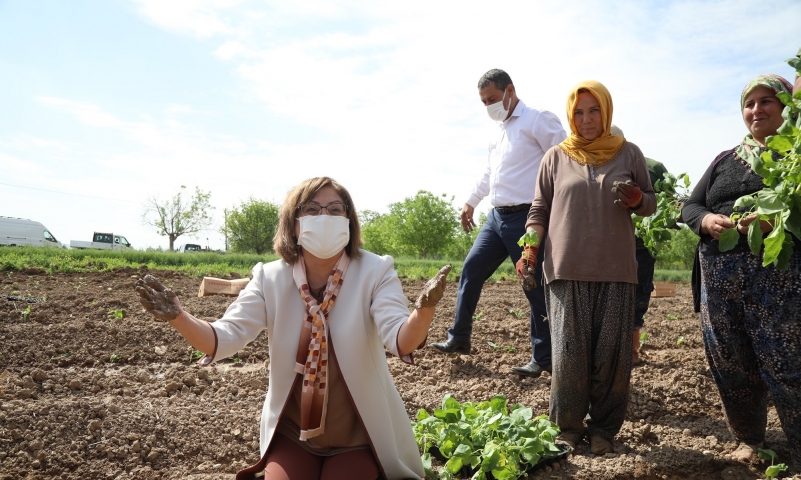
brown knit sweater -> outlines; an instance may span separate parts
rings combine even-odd
[[[538,175],[536,194],[528,215],[527,228],[532,225],[543,225],[546,229],[543,271],[546,284],[558,280],[637,283],[637,263],[635,257],[635,237],[630,212],[615,205],[616,195],[612,192],[613,182],[631,180],[637,183],[643,191],[641,207],[633,212],[646,217],[655,212],[656,200],[643,154],[635,144],[627,143],[615,159],[600,167],[584,166],[573,160],[557,146],[550,149],[543,158]]]

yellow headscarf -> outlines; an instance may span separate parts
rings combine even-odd
[[[559,146],[565,153],[580,164],[590,166],[602,166],[613,160],[622,149],[627,140],[611,133],[613,106],[610,93],[602,83],[592,80],[588,80],[579,83],[571,89],[567,102],[567,115],[571,133]],[[580,89],[587,89],[600,103],[603,128],[602,133],[594,140],[587,140],[579,135],[574,124],[574,114]]]

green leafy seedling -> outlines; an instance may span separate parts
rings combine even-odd
[[[679,336],[676,343],[677,346],[680,346],[686,343],[686,341],[684,337],[683,336]]]
[[[479,321],[484,316],[484,312],[483,311],[479,311],[479,312],[473,315],[472,318],[473,322]]]
[[[678,320],[682,319],[682,318],[681,314],[666,314],[667,318],[673,320]]]
[[[499,351],[509,353],[514,353],[517,349],[513,346],[503,346],[495,344],[494,342],[488,341],[488,345],[496,351]]]
[[[525,312],[521,309],[509,309],[509,313],[510,313],[516,316],[516,318],[522,318],[525,316]]]
[[[29,305],[27,305],[25,310],[20,311],[21,314],[24,322],[27,322],[31,313],[31,306]]]
[[[119,319],[123,319],[125,315],[126,310],[123,308],[119,308],[121,309],[109,309],[108,313],[114,318]]]
[[[202,358],[204,354],[200,351],[195,349],[191,349],[189,359],[190,363],[195,362],[201,358]]]
[[[770,461],[771,465],[766,469],[765,474],[767,479],[777,478],[779,474],[787,470],[787,465],[783,463],[779,464],[774,464],[777,457],[777,454],[773,451],[769,449],[765,449],[759,448],[758,453],[759,457],[766,461]]]
[[[539,239],[536,231],[532,230],[527,232],[518,240],[517,244],[521,247],[528,246],[539,246]]]
[[[640,334],[639,340],[639,344],[640,348],[642,348],[650,337],[648,333],[643,332],[643,333]]]
[[[110,357],[110,362],[112,363],[116,363],[122,359],[122,358],[120,355],[116,354],[111,354]]]
[[[452,479],[465,467],[474,472],[472,479],[486,479],[490,476],[499,479],[512,479],[525,478],[527,470],[543,459],[555,457],[563,453],[562,449],[554,443],[560,428],[548,420],[547,415],[534,416],[532,409],[518,404],[509,407],[505,397],[497,395],[488,401],[460,403],[450,395],[443,397],[442,406],[431,413],[420,409],[412,425],[415,439],[422,453],[421,458],[429,478]],[[443,468],[433,472],[429,450],[435,446],[446,462]]]
[[[72,355],[72,353],[69,349],[66,353],[59,355],[52,356],[49,361],[53,361],[61,359],[66,358]]]

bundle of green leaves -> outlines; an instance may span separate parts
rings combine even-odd
[[[516,404],[507,409],[507,399],[501,395],[494,396],[491,400],[477,403],[460,403],[450,395],[445,395],[441,409],[435,409],[432,415],[421,409],[412,425],[417,443],[422,452],[422,459],[428,478],[451,479],[465,467],[472,472],[472,480],[488,480],[488,474],[499,480],[517,479],[526,476],[526,471],[542,460],[560,455],[565,451],[554,443],[559,431],[558,426],[549,421],[546,414],[533,418],[532,409]],[[431,470],[431,452],[434,446],[447,461],[445,467],[436,472]]]
[[[764,244],[763,266],[774,265],[780,270],[787,270],[795,241],[791,237],[801,238],[801,92],[797,92],[792,96],[781,91],[777,96],[785,105],[782,115],[784,121],[776,135],[768,137],[765,142],[767,149],[751,166],[753,171],[763,178],[764,188],[756,193],[739,198],[735,203],[735,211],[730,217],[736,224],[740,219],[755,213],[759,219],[770,222],[773,228],[765,238],[757,220],[749,224],[747,237],[749,246],[754,254],[758,256]],[[735,247],[739,239],[739,233],[735,227],[722,232],[719,241],[720,251],[728,251]],[[795,57],[786,61],[801,75],[801,58]]]
[[[646,217],[640,216],[632,213],[632,218],[635,228],[635,235],[641,239],[653,257],[657,256],[658,252],[669,242],[677,231],[676,226],[681,217],[681,206],[689,197],[690,178],[685,172],[677,176],[665,171],[662,179],[657,181],[653,186],[656,196],[657,203],[656,210],[653,215]]]

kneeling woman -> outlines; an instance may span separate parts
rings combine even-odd
[[[608,90],[597,81],[585,81],[574,87],[566,103],[571,133],[567,139],[547,152],[539,170],[535,197],[526,223],[527,231],[536,231],[541,239],[546,237],[543,267],[548,317],[551,331],[553,368],[550,401],[550,419],[561,428],[560,441],[575,446],[585,435],[584,421],[587,414],[586,429],[594,455],[613,451],[612,441],[622,425],[628,401],[631,364],[631,334],[634,316],[636,286],[638,282],[634,230],[630,213],[647,216],[654,212],[656,202],[645,160],[639,148],[622,137],[611,134],[612,100]],[[537,247],[527,247],[516,269],[522,274],[536,262]]]
[[[254,478],[255,473],[265,470],[265,479],[393,479],[422,478],[424,471],[406,410],[390,376],[384,348],[411,363],[411,353],[424,343],[438,301],[442,298],[449,266],[443,268],[435,279],[426,284],[411,314],[391,257],[381,257],[359,249],[361,242],[358,218],[349,193],[331,178],[323,177],[306,180],[291,191],[282,205],[274,248],[283,259],[254,267],[252,280],[220,319],[213,323],[202,322],[181,309],[175,295],[151,276],[137,282],[136,290],[144,307],[158,318],[169,321],[193,347],[207,354],[199,363],[207,364],[233,355],[266,329],[269,337],[270,385],[261,417],[260,462],[238,474],[237,479]]]

